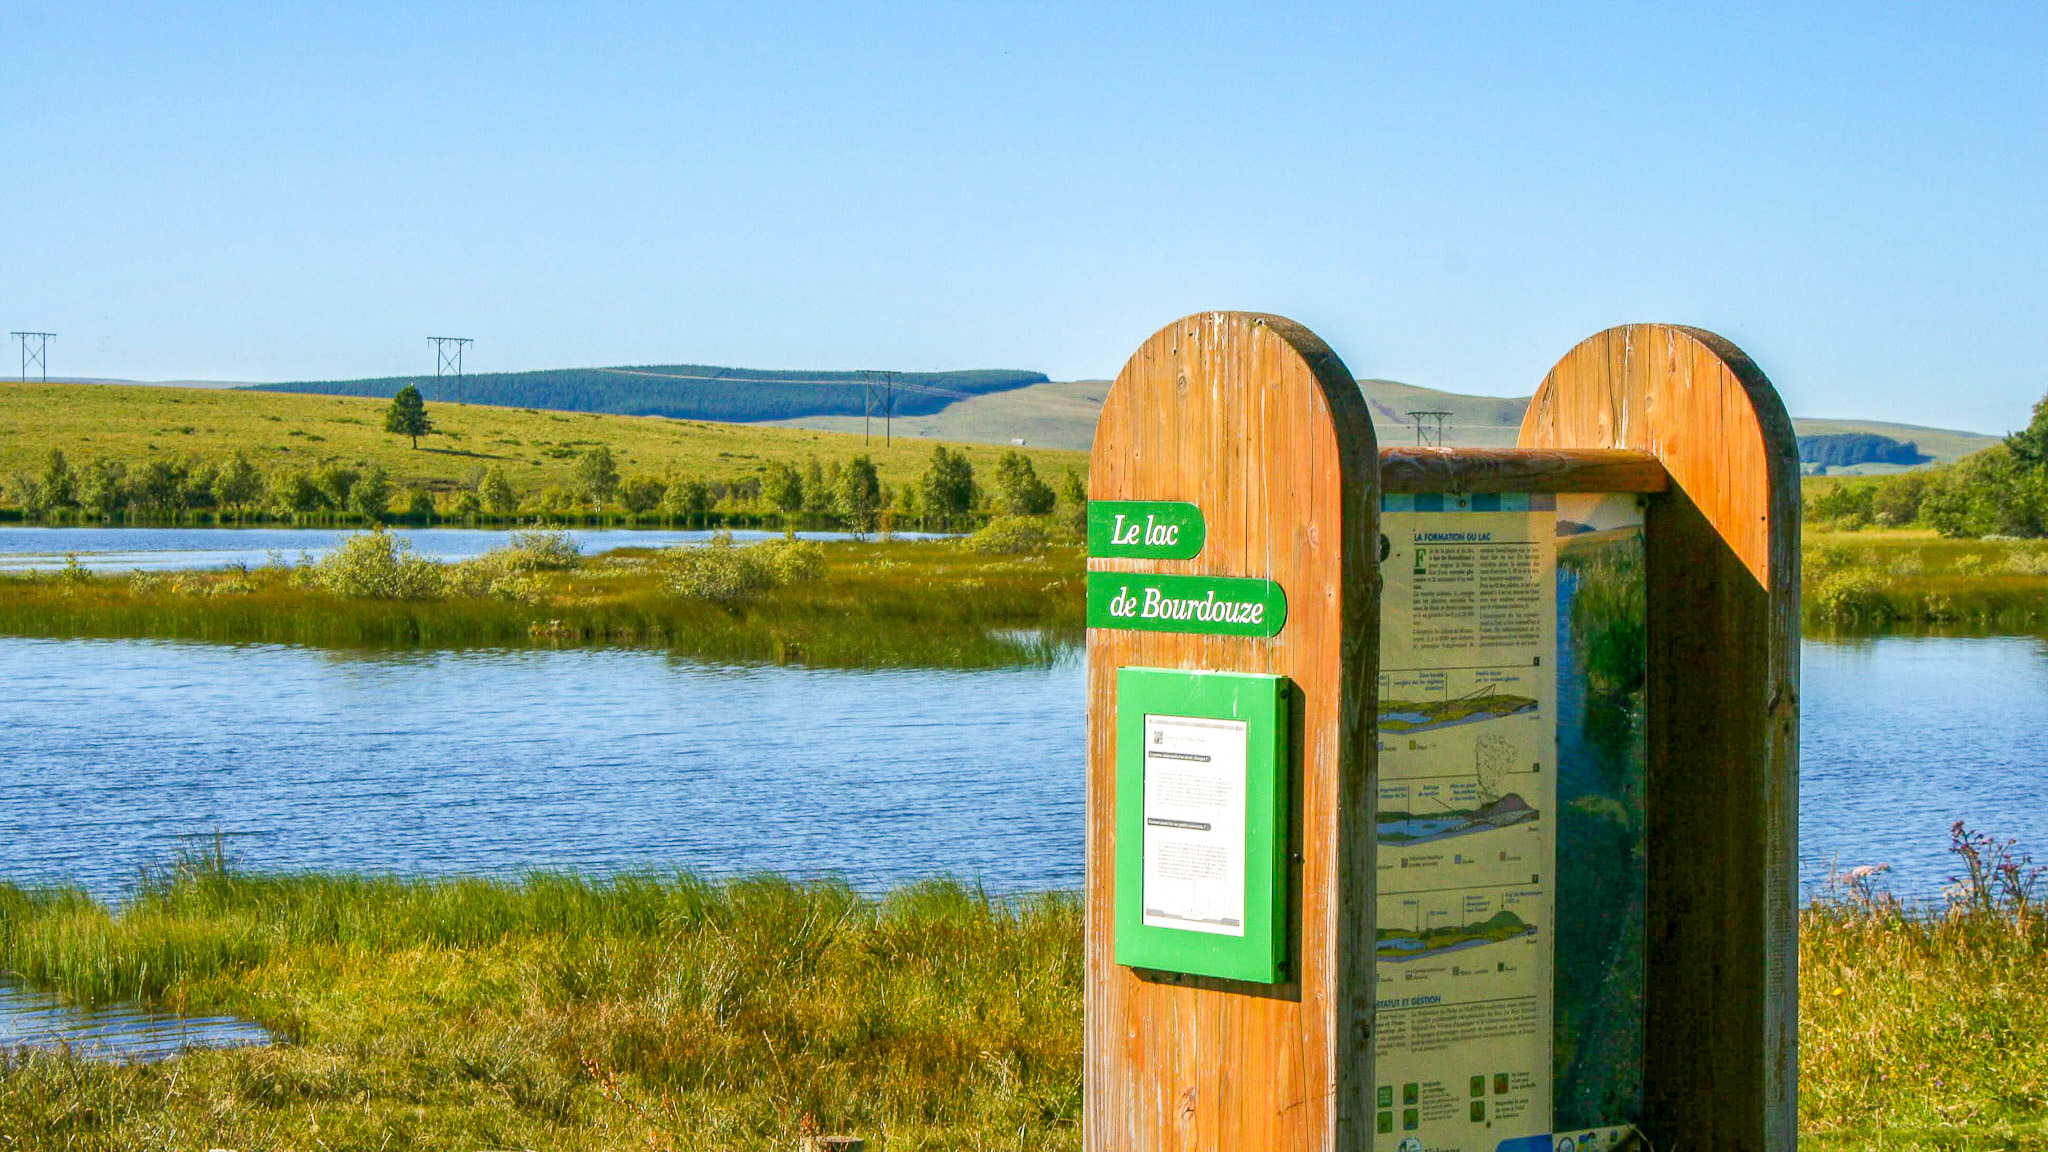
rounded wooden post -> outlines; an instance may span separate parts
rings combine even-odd
[[[1282,317],[1220,312],[1191,315],[1160,330],[1128,361],[1108,396],[1097,429],[1090,475],[1091,500],[1187,501],[1199,507],[1208,531],[1198,554],[1188,559],[1091,559],[1093,572],[1173,573],[1270,579],[1285,591],[1285,625],[1272,637],[1090,629],[1085,1146],[1092,1152],[1290,1152],[1371,1148],[1374,773],[1370,740],[1377,643],[1378,458],[1368,412],[1351,374],[1320,339]],[[1129,968],[1115,960],[1117,669],[1131,666],[1286,675],[1291,682],[1287,977],[1273,986]]]
[[[1800,491],[1796,439],[1782,403],[1762,371],[1732,343],[1699,329],[1645,323],[1608,329],[1572,348],[1544,380],[1520,428],[1521,448],[1632,449],[1653,454],[1670,474],[1670,490],[1652,500],[1645,520],[1648,575],[1648,945],[1644,1130],[1655,1146],[1795,1152],[1797,1133],[1797,757]]]

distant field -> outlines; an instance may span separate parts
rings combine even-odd
[[[154,456],[224,458],[239,450],[265,472],[289,467],[313,470],[330,464],[383,466],[400,487],[416,485],[442,491],[470,483],[486,466],[503,465],[521,492],[569,482],[577,454],[600,444],[610,448],[622,473],[726,479],[754,475],[775,460],[801,465],[814,455],[827,463],[867,452],[887,485],[916,478],[929,460],[933,443],[903,436],[887,447],[882,438],[757,425],[430,403],[428,412],[438,429],[414,450],[406,439],[381,431],[387,400],[284,393],[147,386],[50,384],[0,384],[0,483],[37,465],[51,447],[63,448],[75,466],[93,458],[116,459],[133,466]],[[1024,450],[1043,476],[1054,479],[1067,467],[1086,470],[1085,454],[1034,447]],[[1007,446],[964,444],[960,447],[983,476]]]

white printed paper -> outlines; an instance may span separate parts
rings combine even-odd
[[[1143,921],[1144,925],[1240,937],[1244,936],[1248,729],[1244,721],[1146,714],[1144,728]]]

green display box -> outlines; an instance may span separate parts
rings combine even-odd
[[[1287,980],[1285,928],[1288,779],[1288,681],[1282,676],[1126,667],[1117,671],[1115,960],[1125,966],[1271,984]]]

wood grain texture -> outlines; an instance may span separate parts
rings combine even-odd
[[[1377,454],[1368,412],[1348,370],[1312,332],[1277,316],[1204,312],[1167,325],[1136,351],[1109,393],[1098,426],[1090,475],[1091,500],[1190,500],[1208,519],[1208,539],[1200,556],[1186,561],[1093,559],[1091,570],[1165,572],[1272,578],[1284,587],[1289,604],[1286,628],[1270,639],[1091,629],[1089,636],[1088,901],[1084,1144],[1092,1152],[1364,1152],[1371,1144],[1375,780],[1371,734],[1377,646]],[[1116,669],[1126,665],[1284,674],[1292,680],[1288,984],[1269,986],[1131,970],[1114,963]]]
[[[1662,492],[1669,486],[1669,476],[1661,462],[1651,453],[1624,449],[1488,449],[1407,447],[1380,449],[1381,490],[1392,493],[1567,493]]]
[[[1671,491],[1652,499],[1647,514],[1649,673],[1648,696],[1649,949],[1646,1006],[1646,1132],[1655,1147],[1794,1151],[1797,1135],[1796,843],[1800,498],[1796,441],[1781,401],[1757,365],[1727,340],[1697,329],[1647,323],[1609,329],[1572,348],[1545,379],[1523,422],[1519,441],[1525,449],[1628,448],[1656,455],[1671,476]]]

